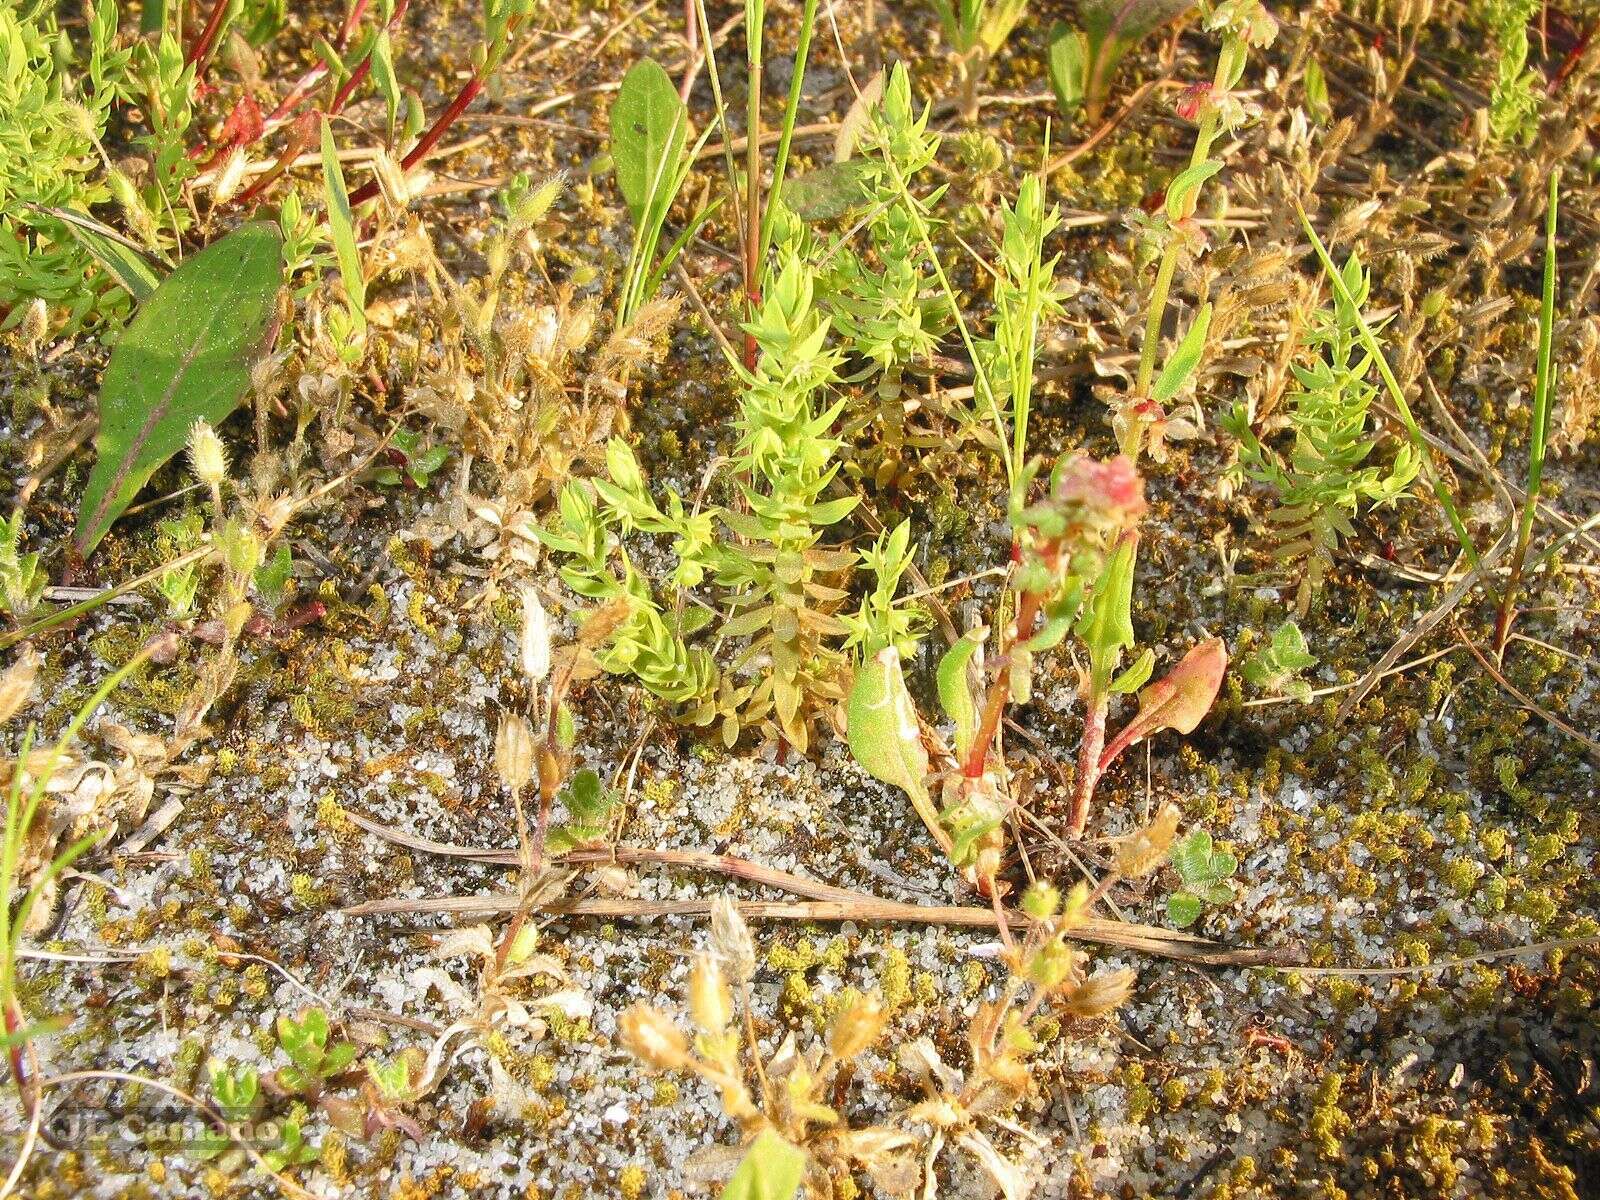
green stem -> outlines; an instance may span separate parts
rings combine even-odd
[[[1556,250],[1556,224],[1560,171],[1558,166],[1550,176],[1546,220],[1546,241],[1535,394],[1530,427],[1530,454],[1525,498],[1508,580],[1496,623],[1493,649],[1497,659],[1503,660],[1532,532],[1541,486],[1548,432],[1553,373],[1552,368],[1554,312],[1557,275]]]
[[[1180,247],[1179,239],[1174,232],[1169,233],[1152,293],[1142,345],[1134,395],[1139,398],[1147,397],[1153,376],[1156,354]],[[1225,43],[1219,56],[1213,80],[1211,98],[1204,106],[1189,166],[1196,166],[1208,159],[1217,133],[1216,99],[1225,91],[1235,58],[1242,50],[1230,41]]]
[[[773,217],[780,201],[814,29],[818,0],[805,0],[793,72],[790,83],[780,138],[776,151],[772,186],[760,226],[760,250],[763,260],[771,243]]]
[[[763,242],[761,232],[765,224],[761,211],[761,172],[760,149],[763,54],[764,0],[746,0],[747,74],[746,163],[746,186],[747,196],[745,218],[744,277],[748,320],[754,321],[760,304],[760,267]],[[747,370],[755,370],[759,356],[755,336],[747,331],[744,343],[744,360]]]

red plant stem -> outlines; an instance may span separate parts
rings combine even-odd
[[[335,49],[341,52],[345,49],[354,30],[367,9],[369,0],[355,0],[350,10],[341,26],[334,42]]]
[[[311,67],[293,86],[282,102],[269,114],[264,123],[263,134],[271,132],[288,120],[296,108],[302,104],[329,70],[327,62],[319,62]],[[407,9],[410,0],[397,0],[393,14],[386,28],[391,33],[396,33]],[[356,69],[364,75],[370,70],[370,52]]]
[[[370,55],[364,58],[337,92],[328,110],[328,115],[336,115],[341,112],[355,91],[370,73],[371,62]]]
[[[998,729],[1010,691],[1011,660],[1010,649],[1030,637],[1043,599],[1040,594],[1025,592],[1021,597],[1016,619],[1013,624],[1014,633],[1006,658],[1001,664],[989,690],[982,719],[963,769],[963,774],[968,778],[976,779],[983,775],[990,746]]]
[[[278,159],[271,169],[262,175],[238,197],[235,203],[242,207],[248,204],[285,172],[289,166],[314,140],[317,124],[314,113],[308,113],[298,121]]]
[[[8,1061],[24,1112],[31,1117],[33,1109],[33,1099],[30,1095],[24,1061],[23,1044],[19,1039],[10,1043],[7,1048]],[[22,1014],[15,1000],[11,998],[4,1008],[4,1022],[6,1033],[13,1038],[23,1026]]]
[[[1077,838],[1082,836],[1086,826],[1089,804],[1103,771],[1102,754],[1109,697],[1104,695],[1086,697],[1088,702],[1083,737],[1080,745],[1077,777],[1072,804],[1069,812],[1067,833],[1070,837]]]
[[[200,62],[208,56],[224,21],[230,0],[215,0],[206,24],[199,35],[192,44],[185,60],[185,65],[192,65]]]
[[[449,128],[465,111],[483,90],[486,81],[482,75],[473,75],[451,103],[400,163],[402,170],[407,171],[428,156]],[[376,179],[371,179],[351,194],[349,201],[352,206],[371,200],[378,194],[379,186]]]

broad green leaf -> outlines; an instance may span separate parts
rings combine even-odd
[[[1169,858],[1187,887],[1194,888],[1212,881],[1211,865],[1213,841],[1208,831],[1196,829],[1171,847]]]
[[[914,706],[904,681],[898,653],[890,647],[863,663],[857,671],[847,702],[848,745],[859,764],[873,777],[915,796],[925,796],[928,759],[922,740]]]
[[[942,657],[936,671],[937,692],[944,712],[956,724],[956,747],[959,755],[964,758],[976,733],[978,720],[977,710],[967,678],[967,666],[983,640],[983,630],[970,631],[955,643]]]
[[[199,418],[219,426],[249,391],[251,366],[276,340],[282,240],[273,224],[251,222],[181,263],[143,304],[116,345],[103,377],[99,397],[100,428],[96,443],[98,457],[81,500],[73,544],[78,555],[89,554],[153,473],[186,444],[191,425]]]
[[[353,215],[330,124],[324,116],[321,128],[321,155],[328,210],[330,232],[348,302],[348,309],[359,331],[365,328],[364,313],[366,286],[362,272]]]
[[[733,1175],[721,1193],[721,1200],[792,1200],[799,1190],[806,1168],[806,1155],[769,1128],[763,1131],[751,1144]]]
[[[1195,923],[1202,913],[1203,903],[1199,897],[1187,891],[1180,891],[1168,896],[1167,909],[1169,919],[1177,928],[1185,928]]]
[[[1212,306],[1208,303],[1201,307],[1181,342],[1163,367],[1152,388],[1152,398],[1162,404],[1166,404],[1180,392],[1201,361],[1209,328]]]
[[[1087,83],[1089,50],[1087,40],[1082,32],[1058,22],[1052,29],[1048,52],[1048,68],[1049,78],[1059,104],[1064,111],[1069,113],[1083,102]]]
[[[649,58],[636,63],[625,76],[610,114],[611,153],[615,162],[619,186],[635,225],[641,225],[661,190],[675,180],[688,132],[687,112],[670,77],[661,66]]]
[[[119,233],[82,213],[67,209],[35,205],[31,207],[62,222],[70,234],[111,277],[138,302],[142,303],[155,291],[160,282],[163,270],[137,245]]]
[[[1198,191],[1202,184],[1221,170],[1223,163],[1216,159],[1208,159],[1184,169],[1168,185],[1165,204],[1167,217],[1173,221],[1181,221],[1193,216],[1196,207]]]

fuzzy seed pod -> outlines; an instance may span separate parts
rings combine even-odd
[[[24,645],[16,659],[0,678],[0,723],[8,722],[29,703],[35,681],[39,660],[37,653],[32,647]]]
[[[1175,805],[1166,804],[1147,827],[1117,842],[1115,860],[1118,872],[1126,878],[1139,878],[1152,872],[1163,862],[1176,834],[1180,813]]]
[[[1092,976],[1065,997],[1066,1008],[1075,1016],[1090,1018],[1105,1015],[1126,1001],[1131,994],[1136,975],[1132,969],[1124,968]]]
[[[691,970],[689,991],[690,1011],[696,1026],[704,1033],[714,1036],[722,1034],[731,1022],[733,1014],[731,993],[716,958],[709,954],[699,954]]]
[[[711,939],[713,950],[727,967],[732,978],[741,984],[747,983],[753,978],[756,966],[756,954],[753,938],[747,924],[734,903],[727,896],[719,896],[713,903],[711,915]]]
[[[830,1031],[830,1049],[839,1061],[849,1061],[871,1046],[879,1038],[887,1019],[887,1014],[879,998],[875,995],[860,997],[836,1016]]]
[[[211,488],[219,487],[226,477],[228,464],[225,448],[219,436],[208,422],[198,418],[190,428],[188,446],[191,467],[200,482]]]
[[[526,720],[519,714],[509,713],[502,716],[497,729],[495,744],[495,769],[505,787],[514,794],[519,793],[532,778],[534,751],[532,733]]]
[[[625,1010],[619,1019],[619,1039],[623,1047],[647,1065],[660,1070],[670,1070],[682,1068],[688,1062],[688,1045],[683,1034],[664,1013],[643,1003],[637,1003]]]
[[[524,673],[533,683],[542,683],[549,673],[551,666],[551,644],[549,619],[535,588],[530,585],[522,588],[520,593],[522,621],[519,643],[521,665]]]

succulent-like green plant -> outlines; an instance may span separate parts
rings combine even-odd
[[[1221,905],[1231,903],[1235,897],[1235,890],[1228,880],[1235,874],[1238,864],[1236,856],[1230,852],[1216,849],[1211,835],[1206,830],[1195,830],[1171,847],[1170,860],[1180,875],[1183,887],[1169,896],[1167,906],[1169,919],[1180,928],[1192,925],[1202,914],[1206,905]]]
[[[1308,365],[1293,367],[1300,388],[1290,397],[1287,420],[1293,435],[1292,445],[1282,453],[1267,447],[1251,428],[1246,410],[1239,406],[1223,423],[1240,440],[1242,465],[1249,478],[1272,487],[1279,505],[1270,517],[1277,531],[1279,557],[1308,565],[1299,588],[1299,608],[1303,613],[1322,581],[1342,540],[1354,534],[1353,518],[1362,506],[1393,504],[1408,494],[1422,464],[1411,445],[1401,442],[1388,466],[1369,463],[1381,439],[1369,433],[1369,410],[1379,388],[1372,378],[1375,363],[1361,341],[1360,310],[1368,295],[1369,276],[1353,253],[1340,271],[1347,299],[1336,294],[1333,307],[1320,310],[1305,341],[1321,355]]]
[[[1310,700],[1311,685],[1299,677],[1300,673],[1316,665],[1318,660],[1308,650],[1304,635],[1294,621],[1286,620],[1275,629],[1269,640],[1243,661],[1242,670],[1245,679],[1253,686],[1269,694],[1289,696],[1302,702]]]

